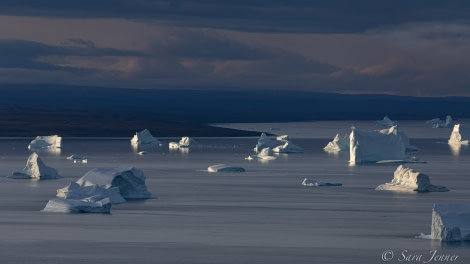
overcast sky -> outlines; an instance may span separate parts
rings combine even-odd
[[[275,89],[349,93],[377,93],[418,96],[470,96],[470,1],[452,0],[325,0],[291,1],[269,0],[201,0],[197,1],[129,0],[70,1],[56,0],[1,0],[0,5],[0,84],[21,83],[44,83],[135,88],[250,89]]]

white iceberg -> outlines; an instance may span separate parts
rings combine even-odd
[[[394,177],[390,183],[386,183],[378,186],[375,190],[385,190],[403,192],[444,192],[449,191],[446,187],[442,186],[438,186],[431,184],[429,176],[402,165],[399,165],[394,173]]]
[[[266,133],[262,133],[259,139],[258,140],[257,144],[254,149],[255,152],[257,153],[261,151],[262,149],[267,148],[273,148],[282,144],[282,142],[277,140],[272,139],[267,136]],[[281,139],[284,137],[280,137]]]
[[[110,213],[111,206],[112,204],[109,198],[105,198],[101,200],[97,201],[89,200],[80,200],[62,199],[56,198],[48,201],[43,211],[48,212],[74,213]]]
[[[390,127],[394,126],[398,126],[398,122],[397,121],[393,121],[387,116],[386,116],[382,119],[384,120],[377,120],[376,122],[376,126]]]
[[[433,210],[432,215],[431,234],[431,238],[445,242],[470,241],[470,204],[435,204]]]
[[[62,146],[62,139],[60,136],[56,135],[52,135],[50,136],[38,136],[33,140],[32,140],[28,146],[28,149],[38,149],[57,148],[61,148]]]
[[[302,153],[303,151],[304,150],[300,147],[294,144],[289,141],[288,141],[281,145],[274,148],[273,147],[273,152],[278,153]]]
[[[251,155],[245,159],[249,160],[258,159],[256,160],[266,161],[273,160],[277,159],[274,155],[273,149],[269,147],[262,149],[261,152],[256,155]]]
[[[69,156],[65,159],[71,160],[75,163],[87,163],[88,159],[86,156],[76,155],[78,154],[73,154]]]
[[[145,182],[146,177],[141,170],[133,167],[129,167],[125,168],[96,168],[89,171],[87,173],[74,183],[72,183],[68,186],[57,190],[57,196],[62,198],[71,199],[81,199],[85,197],[97,196],[100,198],[109,197],[112,203],[116,203],[123,202],[123,199],[146,199],[151,198],[151,194],[147,189]]]
[[[349,150],[350,144],[349,134],[345,134],[337,133],[333,140],[327,144],[324,148],[325,151],[334,151]]]
[[[208,172],[245,172],[245,169],[241,167],[229,165],[223,164],[216,164],[218,165],[213,165],[208,167]]]
[[[311,179],[306,178],[302,181],[302,185],[305,186],[342,186],[342,184],[341,183],[331,182],[321,182]]]
[[[451,116],[449,115],[447,115],[445,121],[440,120],[442,119],[436,118],[426,121],[428,122],[425,122],[433,125],[432,127],[435,128],[451,128],[454,124],[454,123]]]
[[[63,177],[57,173],[59,172],[54,168],[46,166],[42,160],[39,157],[37,153],[33,152],[29,157],[23,170],[14,172],[8,177],[18,179],[56,179]]]
[[[184,148],[199,147],[200,145],[197,141],[192,138],[188,137],[182,137],[179,142],[169,142],[169,148],[172,149]]]
[[[161,144],[160,141],[153,136],[152,135],[149,130],[145,129],[140,132],[136,132],[136,133],[131,140],[130,140],[132,144],[137,144],[135,145],[144,144],[150,144],[157,145]]]
[[[179,149],[179,143],[177,142],[169,142],[169,149]]]
[[[449,144],[454,145],[469,145],[470,135],[470,127],[465,126],[460,124],[455,124],[452,132],[450,137],[448,141]]]
[[[353,128],[350,137],[350,163],[371,162],[375,162],[383,160],[405,160],[406,156],[405,157],[406,148],[403,139],[400,135],[396,126],[394,126],[388,129],[369,131],[363,131]]]

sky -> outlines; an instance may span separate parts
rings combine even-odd
[[[254,0],[200,0],[196,1],[134,0],[67,1],[51,0],[1,0],[0,5],[0,85],[45,83],[50,84],[149,89],[168,89],[291,90],[353,94],[384,94],[433,97],[454,96],[470,96],[470,2],[461,0],[310,0],[306,1]]]

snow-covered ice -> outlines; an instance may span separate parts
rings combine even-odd
[[[23,179],[56,179],[63,177],[57,173],[59,172],[54,168],[45,165],[45,163],[41,160],[36,152],[33,152],[29,157],[24,168],[20,171],[16,171],[11,174],[8,178]]]
[[[150,132],[149,130],[145,129],[140,132],[136,132],[136,133],[131,140],[130,140],[132,144],[137,144],[135,145],[142,144],[152,144],[157,145],[161,144],[159,140],[154,137]]]
[[[302,181],[302,185],[305,186],[342,186],[342,184],[341,183],[331,182],[321,182],[311,179],[306,178]]]
[[[433,185],[430,180],[428,175],[416,171],[403,165],[399,165],[394,172],[394,176],[391,182],[380,185],[375,190],[385,190],[403,192],[442,192],[449,191],[446,187],[442,186]]]
[[[382,160],[406,160],[406,147],[402,137],[398,132],[397,126],[393,126],[388,129],[369,131],[363,131],[353,128],[350,137],[350,163],[371,162],[376,162]]]
[[[89,171],[87,173],[74,183],[72,183],[68,186],[57,190],[57,197],[74,199],[97,195],[101,196],[109,196],[114,204],[123,199],[147,199],[153,197],[147,189],[145,182],[146,178],[142,170],[132,167],[127,167],[125,168],[96,168]],[[121,198],[113,196],[117,192]],[[116,187],[116,191],[112,189]]]
[[[431,238],[446,242],[466,241],[470,241],[470,204],[435,204],[432,213]]]
[[[393,121],[387,116],[386,116],[382,119],[384,120],[376,120],[376,126],[390,127],[394,126],[398,126],[398,122],[397,121]]]
[[[207,170],[209,171],[207,172],[245,172],[245,169],[241,167],[224,164],[217,164],[215,165],[209,166]]]
[[[79,200],[65,199],[55,198],[48,201],[48,202],[43,210],[45,212],[75,213],[110,213],[111,206],[112,204],[110,198],[105,198],[97,201],[89,200]]]
[[[61,137],[57,135],[53,135],[49,136],[38,136],[34,139],[32,140],[28,146],[28,149],[32,150],[37,149],[57,148],[61,148],[62,146],[62,137]]]
[[[452,132],[450,137],[448,141],[449,144],[456,145],[469,145],[470,137],[470,127],[465,126],[461,124],[455,124]]]

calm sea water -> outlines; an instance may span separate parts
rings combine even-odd
[[[397,164],[367,165],[349,166],[349,152],[332,154],[323,151],[323,147],[340,131],[346,131],[353,125],[363,130],[376,129],[374,121],[340,121],[272,124],[226,124],[222,126],[290,135],[293,143],[303,148],[305,153],[279,155],[277,160],[268,162],[250,161],[245,160],[257,142],[257,138],[194,138],[203,146],[186,152],[168,150],[168,143],[180,138],[158,138],[158,131],[151,131],[164,145],[147,149],[148,155],[139,156],[129,143],[130,138],[63,138],[63,148],[55,152],[39,152],[40,158],[49,166],[56,168],[64,179],[35,181],[0,177],[0,263],[273,263],[470,263],[470,245],[466,243],[451,244],[416,238],[420,233],[430,234],[432,207],[434,203],[470,203],[470,151],[468,147],[452,148],[447,144],[451,129],[433,129],[423,121],[400,122],[400,129],[406,132],[412,142],[419,150],[410,154],[428,162],[408,166],[429,176],[433,184],[446,186],[452,191],[444,193],[398,193],[373,190],[376,186],[392,180]],[[142,169],[147,178],[146,183],[154,198],[141,201],[134,201],[112,206],[110,214],[66,214],[41,212],[48,200],[54,198],[57,190],[78,179],[90,169],[98,167],[117,167],[132,166]],[[6,176],[23,168],[30,153],[27,146],[31,139],[19,138],[2,138],[0,142],[0,175]],[[247,170],[243,173],[208,173],[206,167],[219,163],[241,166]],[[305,187],[300,184],[304,178],[343,183],[342,187]],[[65,158],[73,153],[88,156],[88,164],[76,164]],[[451,262],[449,258],[428,261],[433,254],[455,256]]]

